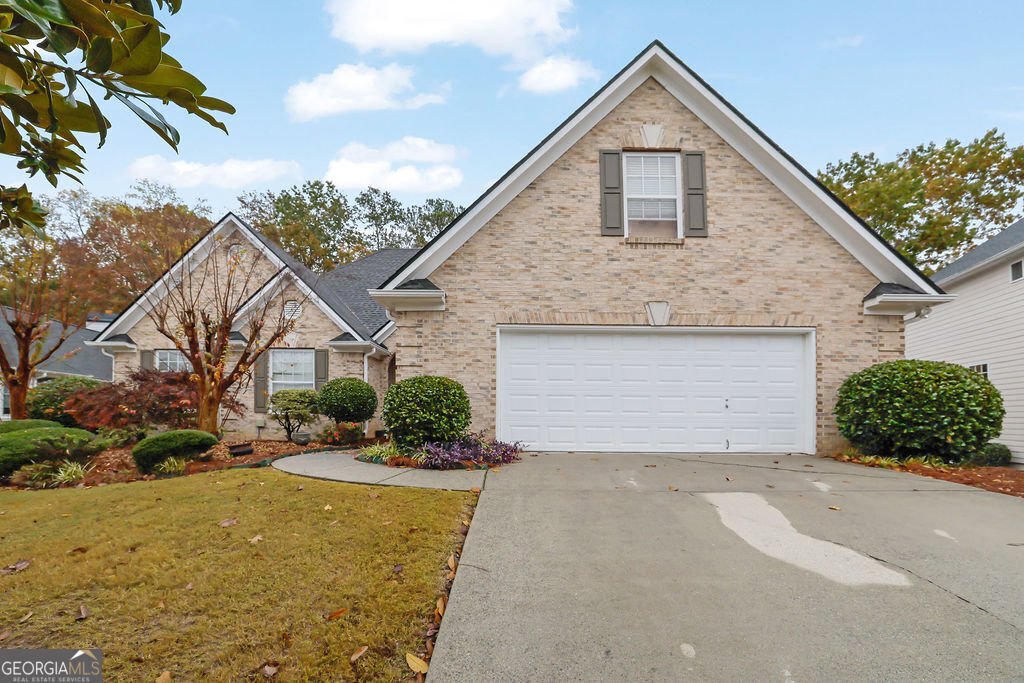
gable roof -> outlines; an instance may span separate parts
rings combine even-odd
[[[427,277],[489,220],[649,77],[656,80],[762,173],[882,282],[898,284],[923,291],[927,294],[942,294],[942,290],[889,244],[806,169],[798,163],[661,43],[656,39],[581,106],[384,283],[380,289],[393,289],[408,280]]]
[[[89,377],[111,382],[113,374],[113,358],[102,353],[101,349],[88,346],[86,342],[93,340],[99,332],[84,327],[70,326],[71,331],[68,337],[52,356],[36,368],[36,374],[52,373],[56,374]],[[9,353],[17,349],[13,332],[4,320],[0,318],[0,344]],[[47,337],[43,347],[47,351],[53,347],[60,335],[61,327],[60,322],[50,321]]]
[[[980,244],[944,268],[938,271],[932,276],[935,281],[947,284],[983,267],[996,262],[1024,246],[1024,219],[1020,219],[986,241]]]
[[[321,277],[322,285],[331,290],[346,303],[363,324],[374,333],[378,331],[389,322],[386,310],[368,295],[368,290],[377,288],[419,251],[418,249],[398,248],[388,248],[377,251],[350,263],[341,265]]]

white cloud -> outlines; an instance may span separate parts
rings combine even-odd
[[[865,39],[865,35],[853,35],[849,36],[839,36],[831,40],[818,43],[818,48],[827,50],[859,47]]]
[[[337,157],[329,163],[324,179],[344,189],[362,189],[368,186],[394,191],[417,192],[434,192],[452,189],[460,185],[463,179],[462,172],[448,162],[454,161],[458,153],[454,146],[419,137],[407,136],[379,148],[374,148],[358,143],[350,143],[340,150]],[[397,162],[413,162],[397,165]]]
[[[235,189],[253,184],[267,182],[285,176],[301,176],[301,167],[297,162],[270,159],[250,160],[230,159],[217,163],[207,164],[177,160],[169,160],[160,155],[149,155],[136,159],[129,167],[129,171],[135,178],[147,178],[182,188],[196,187],[202,185],[210,185],[222,188]]]
[[[575,31],[563,25],[563,15],[572,9],[572,0],[398,0],[327,0],[326,7],[333,20],[332,35],[353,45],[361,51],[380,50],[393,53],[398,52],[419,51],[436,44],[474,46],[490,55],[511,57],[521,64],[537,61],[551,47],[568,39]]]
[[[559,92],[574,88],[583,80],[595,79],[598,75],[597,70],[588,62],[578,60],[565,56],[551,56],[539,62],[530,68],[519,77],[519,87],[530,92],[543,94]]]
[[[445,98],[441,93],[413,93],[412,68],[393,63],[378,69],[361,63],[357,64],[341,64],[331,72],[318,75],[309,81],[302,81],[290,87],[285,96],[286,109],[294,120],[306,121],[321,117],[352,111],[366,111],[390,109],[416,109],[426,105],[443,103]]]

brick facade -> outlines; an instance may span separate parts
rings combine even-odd
[[[825,454],[843,448],[832,414],[837,388],[849,374],[877,362],[903,357],[903,323],[900,316],[864,316],[861,299],[879,280],[738,153],[653,79],[647,80],[427,277],[447,293],[446,311],[397,313],[398,329],[386,343],[397,355],[397,379],[422,374],[448,375],[464,384],[471,398],[474,429],[494,430],[496,385],[495,356],[497,324],[513,322],[557,324],[647,325],[643,303],[655,300],[671,302],[673,325],[763,326],[811,326],[816,329],[817,451]],[[600,236],[599,150],[641,146],[641,124],[663,125],[663,146],[706,153],[708,236],[662,245],[627,243],[623,238]]]

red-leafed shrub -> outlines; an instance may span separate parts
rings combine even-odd
[[[172,429],[186,429],[196,426],[198,394],[188,372],[161,372],[153,370],[139,370],[132,373],[126,380],[82,391],[70,397],[64,404],[65,412],[70,413],[78,423],[91,430],[136,427],[162,426]],[[243,406],[232,398],[226,397],[222,405],[223,410],[238,415],[242,414]]]

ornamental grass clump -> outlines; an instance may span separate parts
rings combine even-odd
[[[901,360],[878,364],[848,377],[839,390],[835,411],[840,432],[857,448],[866,454],[903,460],[911,457],[936,456],[949,463],[956,463],[969,458],[982,451],[986,444],[1000,433],[1005,412],[1001,396],[996,388],[982,375],[965,367],[949,363],[918,360]]]

